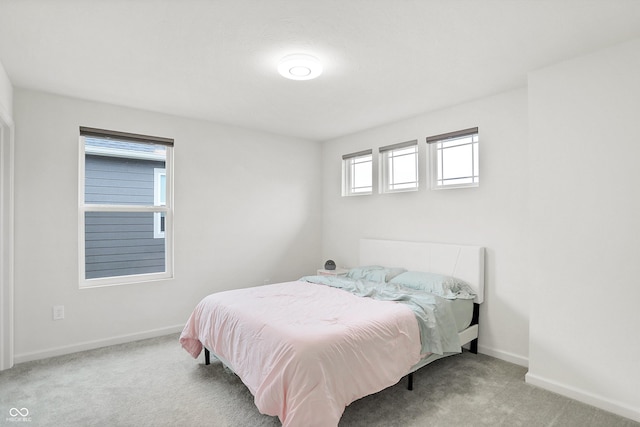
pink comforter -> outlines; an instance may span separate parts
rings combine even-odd
[[[411,309],[401,304],[358,297],[340,289],[304,282],[290,282],[217,293],[207,296],[197,305],[180,337],[181,345],[195,358],[201,353],[203,345],[226,361],[254,395],[255,404],[261,413],[278,416],[284,427],[337,426],[345,407],[355,400],[388,387],[398,382],[420,358],[420,339],[417,321]]]

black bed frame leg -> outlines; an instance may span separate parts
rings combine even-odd
[[[480,308],[479,304],[475,303],[474,304],[473,314],[472,318],[471,325],[478,325],[479,323],[479,308]],[[474,354],[478,354],[478,337],[470,342],[470,352]]]
[[[206,348],[204,348],[205,361],[205,365],[209,365],[210,363],[210,351]]]
[[[411,391],[412,389],[413,391],[413,372],[408,374],[408,384],[407,389]]]
[[[476,338],[470,342],[470,352],[474,354],[478,354],[478,339]]]

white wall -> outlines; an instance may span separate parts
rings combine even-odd
[[[486,247],[486,297],[481,309],[479,351],[523,365],[527,365],[528,345],[528,284],[524,241],[527,195],[527,94],[524,88],[473,102],[326,142],[323,149],[324,177],[323,257],[334,259],[339,266],[352,266],[357,262],[358,242],[360,238],[374,238],[481,245]],[[421,187],[418,192],[378,195],[376,186],[371,196],[341,197],[341,155],[369,148],[374,148],[374,171],[377,167],[377,147],[414,139],[419,140]],[[426,136],[479,126],[481,186],[477,188],[432,191],[426,188]]]
[[[0,65],[0,116],[6,119],[13,117],[13,88],[9,78],[1,62]]]
[[[15,347],[16,362],[180,330],[197,302],[205,295],[220,290],[295,279],[313,272],[321,262],[321,162],[321,147],[319,143],[246,130],[199,121],[18,89],[15,93],[14,114],[16,133],[15,181],[16,185],[15,258]],[[80,125],[175,138],[175,279],[161,282],[88,289],[78,289],[78,129]],[[65,305],[66,319],[52,321],[53,305]]]
[[[13,366],[13,238],[13,141],[13,88],[8,76],[0,62],[0,370],[8,369]]]
[[[530,138],[530,233],[532,301],[530,319],[530,368],[527,381],[640,421],[640,394],[637,389],[640,376],[640,341],[638,331],[640,324],[640,264],[639,260],[640,210],[638,163],[640,152],[638,125],[640,114],[640,39],[531,73],[529,79]]]

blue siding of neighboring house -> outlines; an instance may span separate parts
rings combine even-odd
[[[85,275],[87,279],[116,276],[161,272],[165,271],[165,238],[154,238],[154,213],[94,212],[85,212]],[[154,168],[164,168],[164,163],[146,160],[139,160],[111,157],[87,155],[85,162],[85,204],[121,204],[154,205]]]

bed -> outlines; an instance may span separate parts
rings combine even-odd
[[[355,400],[389,387],[408,375],[409,389],[413,386],[413,372],[437,359],[459,353],[462,345],[469,344],[471,352],[477,352],[479,306],[484,300],[484,251],[483,247],[432,243],[361,239],[359,251],[359,265],[368,267],[352,270],[353,275],[364,274],[368,280],[361,280],[308,276],[296,281],[216,293],[206,297],[196,306],[180,337],[181,345],[195,358],[204,350],[207,365],[211,353],[240,377],[253,395],[255,404],[261,413],[279,417],[284,427],[305,426],[337,426],[345,407]],[[411,288],[404,280],[413,280],[418,272],[458,279],[468,288],[457,293],[459,298],[443,297]],[[369,274],[381,275],[380,267],[385,280],[377,281],[369,280]]]

